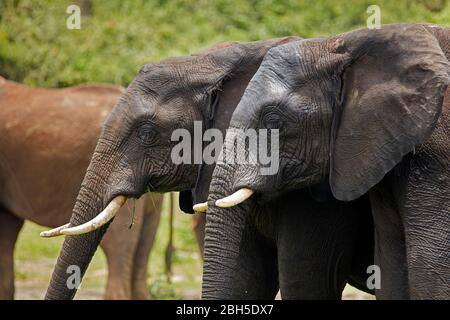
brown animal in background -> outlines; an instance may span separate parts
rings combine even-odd
[[[110,85],[84,85],[63,89],[35,89],[0,78],[0,288],[0,299],[14,299],[14,278],[13,253],[18,234],[25,219],[49,227],[56,227],[66,222],[70,218],[76,197],[92,155],[104,120],[123,91],[121,87]],[[133,203],[121,209],[125,211],[116,218],[101,244],[107,258],[108,268],[108,278],[105,299],[144,299],[149,297],[146,286],[148,256],[153,243],[159,221],[163,194],[152,194],[136,200],[134,226],[129,230]]]

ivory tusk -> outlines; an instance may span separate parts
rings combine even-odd
[[[120,208],[124,205],[128,198],[124,196],[118,196],[113,199],[103,211],[91,220],[81,225],[70,227],[66,225],[47,231],[41,233],[41,236],[45,237],[49,235],[53,236],[64,235],[79,235],[87,233],[95,230],[99,228],[107,223],[116,215]]]
[[[208,207],[208,203],[206,202],[202,203],[200,203],[193,206],[193,210],[196,212],[200,212],[203,213],[207,211]]]
[[[249,198],[254,192],[253,190],[246,188],[242,188],[237,191],[231,195],[227,197],[217,200],[215,204],[219,207],[223,208],[227,208],[235,206],[243,202]]]
[[[68,227],[69,227],[70,223],[68,223],[66,224],[61,226],[50,230],[41,232],[40,235],[42,237],[54,237],[59,236],[61,235],[60,231]]]

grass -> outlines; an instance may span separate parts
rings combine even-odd
[[[50,279],[52,271],[60,250],[62,246],[63,238],[45,239],[39,237],[39,233],[49,228],[39,226],[30,222],[26,222],[19,236],[15,252],[15,268],[16,278],[20,286],[26,289],[41,289],[43,295]],[[106,280],[106,259],[102,251],[98,250],[91,264],[83,281],[83,288],[100,288],[104,287]],[[25,292],[25,298],[27,297]]]
[[[172,259],[172,281],[169,282],[165,273],[165,252],[169,238],[169,216],[168,211],[169,197],[165,197],[161,221],[157,234],[155,245],[150,256],[149,271],[149,291],[153,298],[158,299],[180,299],[184,297],[195,298],[199,298],[201,286],[202,263],[195,236],[192,230],[192,216],[182,213],[178,208],[178,202],[175,196],[174,205],[174,236],[173,243],[175,250]]]

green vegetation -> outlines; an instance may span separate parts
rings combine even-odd
[[[370,4],[380,5],[382,23],[407,22],[429,22],[450,25],[450,3],[446,0],[355,0],[351,1],[321,0],[310,1],[300,0],[154,0],[145,1],[91,0],[90,14],[81,18],[81,30],[70,30],[66,28],[67,6],[74,3],[81,3],[81,0],[53,0],[45,1],[23,0],[0,0],[0,73],[12,79],[36,86],[59,87],[72,85],[84,82],[108,82],[125,85],[130,82],[139,68],[145,63],[154,62],[166,57],[192,53],[218,42],[228,40],[252,40],[293,35],[311,37],[339,33],[365,25],[368,14],[366,10]]]

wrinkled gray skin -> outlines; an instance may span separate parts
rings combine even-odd
[[[245,241],[242,223],[249,213],[247,209],[256,203],[263,203],[289,191],[319,183],[328,187],[336,199],[347,201],[356,199],[368,192],[371,200],[375,226],[375,263],[381,267],[381,289],[376,290],[377,298],[418,299],[450,299],[450,293],[450,96],[449,91],[443,107],[443,98],[449,81],[450,29],[419,25],[390,25],[378,30],[364,29],[333,37],[292,42],[269,50],[259,69],[250,82],[230,121],[230,128],[280,129],[280,170],[273,176],[261,176],[259,165],[217,164],[211,181],[206,231],[203,286],[203,298],[219,298],[232,296],[233,289],[230,285],[245,273],[240,264],[239,249]],[[218,199],[229,195],[242,187],[249,187],[257,192],[250,199],[238,206],[230,209],[220,209],[212,204]],[[223,233],[233,236],[221,237]]]
[[[230,117],[249,81],[256,71],[269,48],[298,38],[283,39],[245,43],[228,43],[217,46],[196,56],[173,59],[143,67],[107,120],[77,199],[71,220],[72,225],[81,224],[92,218],[99,212],[117,195],[139,197],[147,188],[153,191],[170,191],[194,189],[193,195],[183,191],[180,205],[188,212],[192,207],[191,195],[196,203],[205,201],[214,166],[201,165],[174,165],[170,157],[171,150],[176,143],[169,140],[174,129],[183,128],[193,131],[193,120],[202,121],[205,127],[214,127],[223,130],[228,127]],[[314,218],[312,222],[325,231],[316,232],[319,242],[310,241],[316,246],[325,245],[331,250],[326,265],[321,266],[331,278],[315,276],[305,272],[303,278],[296,274],[299,279],[304,278],[322,290],[322,297],[337,298],[348,277],[349,269],[356,269],[355,273],[361,273],[361,268],[353,268],[351,257],[360,229],[367,228],[365,234],[371,234],[369,226],[349,220],[341,222],[329,209],[337,209],[330,204],[316,209],[331,217],[323,223]],[[46,295],[46,299],[68,299],[73,297],[76,291],[68,289],[65,284],[68,276],[66,270],[69,265],[79,265],[84,273],[107,227],[81,236],[68,236],[65,240]],[[267,279],[259,278],[251,293],[253,297],[273,297],[278,289],[276,259],[273,255],[273,244],[268,244],[267,258],[260,261],[270,267]],[[340,237],[343,249],[337,251],[333,242],[327,243],[330,230],[348,228],[347,237]],[[287,211],[298,207],[295,195],[285,201],[284,206],[273,204],[275,214],[277,209]],[[317,268],[312,265],[316,250],[311,247],[309,260],[305,260],[305,265],[310,265],[311,270]],[[337,276],[332,272],[336,263],[346,265]],[[345,251],[345,258],[339,259],[341,251]],[[258,232],[258,239],[265,239]],[[284,223],[289,225],[288,215]]]

